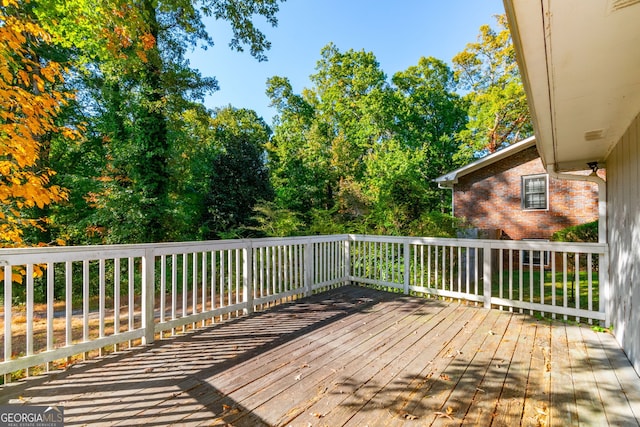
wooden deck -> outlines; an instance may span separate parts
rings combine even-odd
[[[123,352],[81,364],[45,378],[35,378],[0,388],[0,404],[65,405],[65,425],[214,425],[257,426],[261,425],[308,426],[493,425],[497,426],[640,425],[640,380],[612,337],[583,326],[537,320],[528,316],[348,286],[309,298],[158,342],[147,348]]]

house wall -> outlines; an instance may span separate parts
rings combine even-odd
[[[531,147],[465,176],[460,177],[458,183],[454,186],[453,199],[454,216],[465,218],[475,227],[485,229],[502,229],[505,237],[516,240],[525,239],[549,239],[553,233],[566,227],[592,221],[598,218],[598,191],[597,184],[589,182],[549,179],[549,210],[522,210],[521,205],[521,177],[525,175],[546,174],[545,170],[535,147]]]
[[[637,371],[640,372],[640,147],[640,114],[635,119],[623,137],[614,148],[607,159],[608,227],[608,236],[610,259],[610,306],[612,316],[613,332]]]

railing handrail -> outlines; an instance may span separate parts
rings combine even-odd
[[[475,247],[488,246],[494,249],[520,249],[549,250],[571,248],[567,251],[576,251],[586,253],[605,253],[608,247],[607,243],[565,242],[554,242],[538,240],[503,240],[427,237],[388,236],[360,234],[335,234],[329,235],[257,238],[199,241],[126,244],[70,246],[53,246],[10,248],[0,248],[0,264],[5,257],[65,253],[90,253],[97,257],[103,252],[112,255],[119,252],[135,251],[141,253],[151,248],[158,254],[170,249],[183,248],[198,251],[206,248],[211,249],[228,249],[248,247],[273,246],[277,243],[284,245],[294,243],[335,241],[347,240],[354,241],[364,239],[377,242],[421,244],[439,244],[443,246],[458,246]]]
[[[596,253],[605,253],[608,249],[608,244],[604,243],[578,242],[561,242],[538,240],[508,240],[476,239],[433,237],[382,236],[381,235],[349,234],[348,238],[352,241],[365,240],[374,242],[387,243],[431,244],[433,245],[476,248],[487,247],[493,249],[535,250],[565,252]]]

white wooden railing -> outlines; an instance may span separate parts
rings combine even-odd
[[[607,244],[576,243],[572,244],[555,242],[389,237],[351,235],[349,239],[351,264],[350,281],[396,289],[405,293],[414,292],[484,304],[486,308],[526,311],[546,317],[589,321],[599,320],[609,325],[606,309],[608,274]]]
[[[2,313],[0,374],[8,381],[11,373],[43,366],[48,369],[52,362],[64,361],[74,356],[152,342],[156,339],[309,295],[349,283],[358,283],[406,293],[414,292],[442,298],[450,298],[507,310],[516,310],[567,319],[608,322],[605,300],[608,267],[606,245],[454,239],[410,238],[352,235],[106,246],[0,249],[0,276],[3,280],[4,300]]]

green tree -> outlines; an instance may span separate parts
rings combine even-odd
[[[462,88],[468,92],[466,99],[469,103],[469,122],[467,128],[459,133],[459,138],[464,142],[466,150],[473,153],[484,151],[493,152],[505,146],[531,135],[533,131],[525,94],[515,57],[515,52],[505,15],[497,15],[498,31],[494,30],[488,25],[481,26],[477,42],[467,44],[466,48],[453,58],[454,68]]]
[[[306,212],[313,208],[330,209],[337,205],[342,213],[355,213],[359,211],[359,184],[365,172],[364,159],[368,152],[382,140],[388,137],[389,124],[392,120],[388,115],[393,109],[384,104],[393,101],[393,94],[379,65],[372,53],[357,51],[340,52],[332,43],[322,49],[315,73],[310,78],[314,86],[303,91],[302,95],[293,94],[288,80],[280,77],[271,78],[267,92],[280,115],[270,147],[270,156],[278,198],[284,206]]]
[[[410,156],[406,162],[417,170],[412,171],[412,185],[421,185],[410,193],[416,198],[414,205],[421,211],[446,211],[450,205],[449,194],[438,188],[433,179],[459,166],[469,159],[457,155],[460,149],[460,143],[454,136],[464,129],[467,122],[467,106],[463,99],[455,92],[457,82],[453,72],[444,62],[432,57],[426,58],[419,58],[418,64],[394,75],[392,81],[401,100],[398,115],[397,133]],[[421,214],[415,207],[410,217],[411,221]]]
[[[208,169],[206,185],[203,201],[204,210],[201,221],[205,230],[205,238],[220,237],[230,234],[243,235],[253,224],[253,208],[258,202],[272,200],[273,192],[269,178],[269,173],[265,163],[265,144],[269,139],[270,129],[254,111],[228,107],[217,111],[210,123],[216,134],[216,145],[220,148],[206,164]]]
[[[465,126],[467,115],[464,102],[454,93],[455,81],[453,73],[446,64],[433,58],[422,58],[417,65],[395,75],[390,84],[372,53],[352,50],[341,52],[332,43],[323,48],[311,81],[314,85],[295,95],[287,78],[275,77],[269,80],[267,92],[279,113],[269,149],[269,163],[276,195],[277,206],[303,214],[310,231],[329,230],[326,211],[337,221],[349,227],[365,220],[368,230],[398,233],[407,232],[407,226],[427,211],[444,209],[449,204],[445,194],[430,181],[460,163],[454,155],[459,149],[459,143],[453,136]]]
[[[279,0],[234,0],[191,2],[169,0],[160,3],[146,0],[133,4],[117,0],[59,2],[55,0],[39,0],[40,16],[61,44],[76,52],[75,61],[79,76],[77,89],[92,126],[89,146],[104,153],[104,165],[95,171],[96,189],[79,197],[92,200],[84,222],[88,229],[95,230],[101,242],[125,242],[158,241],[176,237],[173,228],[175,216],[182,206],[175,206],[179,199],[171,193],[176,186],[171,164],[176,145],[188,137],[188,124],[173,119],[179,118],[207,93],[217,89],[216,79],[202,77],[200,73],[190,68],[185,53],[199,42],[206,46],[213,43],[202,22],[203,15],[229,21],[234,34],[230,44],[233,49],[243,50],[246,45],[258,60],[263,60],[270,43],[251,21],[258,14],[275,26]]]

